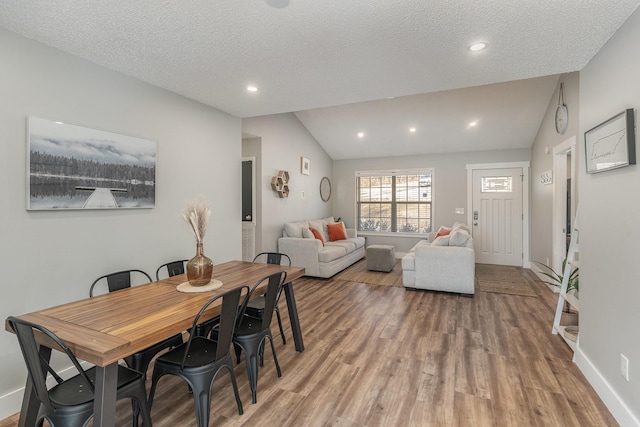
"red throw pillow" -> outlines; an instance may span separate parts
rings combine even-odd
[[[343,222],[332,224],[327,224],[328,232],[330,240],[331,241],[346,240],[347,238],[345,227]]]
[[[436,235],[436,238],[442,236],[446,236],[450,234],[451,230],[450,228],[440,227],[440,228]]]
[[[320,240],[323,246],[324,246],[324,240],[321,233],[316,229],[314,228],[309,228],[311,232],[312,232],[316,239]]]

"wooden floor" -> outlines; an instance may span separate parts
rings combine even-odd
[[[616,426],[616,422],[575,365],[571,362],[572,352],[561,338],[550,333],[557,297],[527,270],[521,270],[538,294],[538,298],[479,292],[472,298],[455,295],[360,283],[305,278],[296,282],[295,289],[306,349],[303,353],[295,353],[284,301],[281,305],[288,341],[284,346],[279,336],[274,340],[284,376],[277,378],[270,350],[265,353],[265,365],[260,371],[257,404],[252,405],[244,361],[235,369],[244,406],[244,415],[238,416],[228,374],[221,375],[214,386],[210,425],[221,426],[257,425],[282,426]],[[193,401],[184,383],[172,377],[164,377],[159,384],[152,412],[155,427],[196,426]],[[131,425],[129,402],[118,402],[118,426]],[[17,426],[17,415],[0,422],[0,427]],[[275,319],[271,329],[278,331]]]

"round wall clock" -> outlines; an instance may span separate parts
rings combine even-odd
[[[556,110],[555,119],[555,125],[557,133],[562,134],[566,132],[568,125],[568,109],[564,101],[563,87],[563,83],[561,81],[560,85],[559,96],[559,103]]]

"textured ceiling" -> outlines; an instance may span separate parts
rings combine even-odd
[[[640,0],[504,0],[500,1],[452,0],[427,1],[421,0],[252,0],[194,0],[98,1],[76,0],[5,0],[0,5],[0,26],[109,68],[172,91],[243,118],[285,112],[295,112],[396,97],[395,105],[400,106],[402,100],[418,102],[409,96],[539,77],[580,70],[640,4]],[[467,46],[478,39],[489,42],[489,49],[478,53],[468,52]],[[307,122],[313,135],[323,126],[306,113],[298,113]],[[261,90],[253,94],[244,91],[248,84],[256,84]],[[336,110],[355,114],[359,109],[354,105]],[[317,140],[328,148],[329,142],[318,135]],[[540,85],[546,88],[553,86],[546,79]],[[373,103],[383,109],[390,103]],[[520,96],[526,96],[526,83]],[[370,104],[361,111],[371,111]],[[433,104],[433,99],[420,104]],[[455,134],[443,129],[442,134]]]

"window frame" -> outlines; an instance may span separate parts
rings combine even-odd
[[[394,237],[404,237],[423,238],[428,237],[433,230],[435,222],[435,168],[411,168],[409,169],[377,170],[364,170],[355,172],[355,227],[359,235],[374,235]],[[360,185],[359,178],[389,176],[394,177],[411,175],[429,175],[431,179],[431,197],[428,203],[430,206],[430,231],[424,232],[392,231],[392,226],[389,226],[389,231],[360,230],[361,221],[360,212],[360,203],[367,203],[360,201]],[[412,202],[395,200],[395,178],[392,186],[392,200],[387,203],[392,203],[391,212],[392,215],[397,215],[397,208],[399,204],[417,204],[421,203],[420,201]]]

